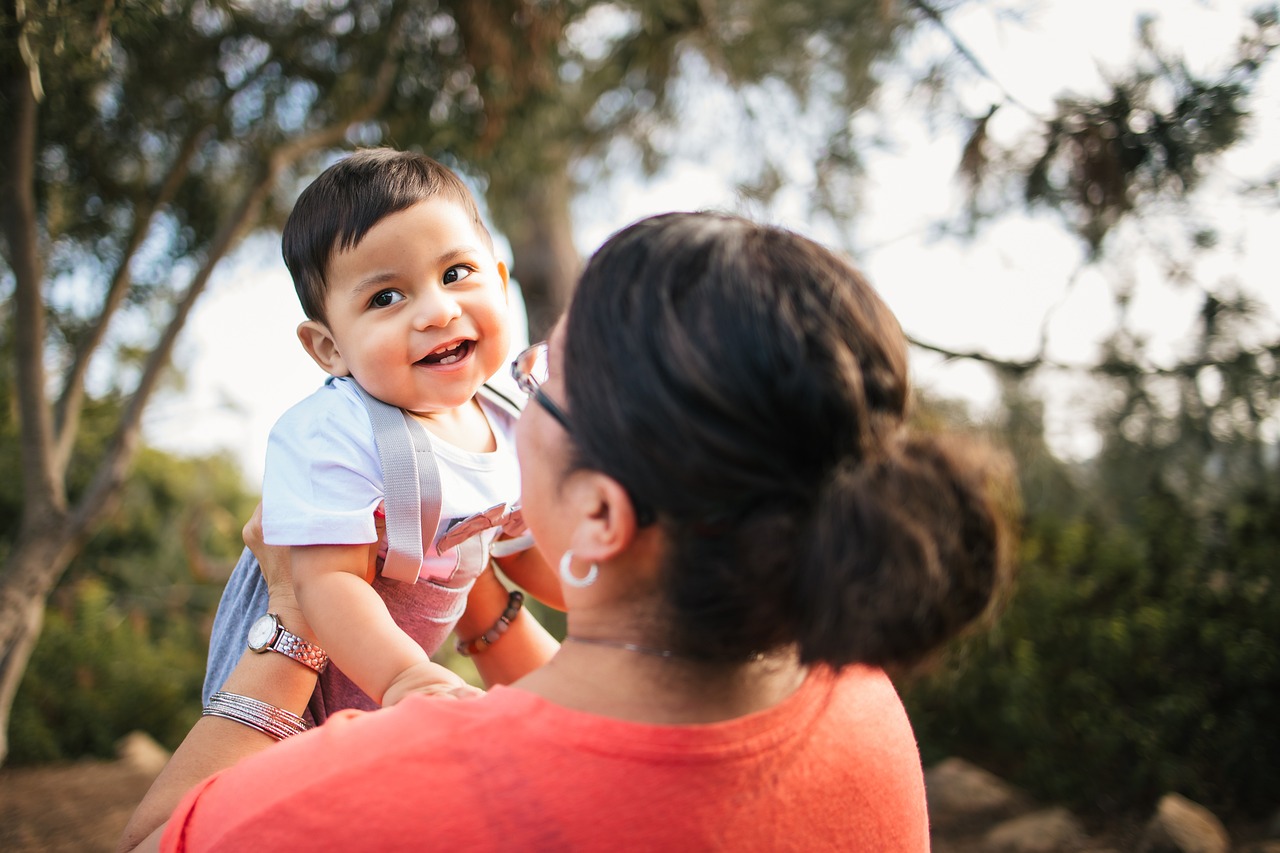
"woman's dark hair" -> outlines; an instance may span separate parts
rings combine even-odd
[[[653,509],[669,540],[665,582],[664,642],[685,656],[707,661],[733,661],[794,643],[804,663],[901,665],[914,662],[985,612],[1005,580],[1007,539],[991,487],[994,468],[957,440],[908,436],[904,422],[910,394],[906,341],[893,314],[848,261],[794,233],[724,214],[667,214],[640,221],[615,235],[594,255],[583,274],[566,319],[564,373],[580,464],[615,477],[639,503]]]

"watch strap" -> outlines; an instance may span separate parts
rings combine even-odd
[[[281,627],[278,633],[276,641],[272,644],[275,650],[305,665],[319,673],[323,673],[328,663],[328,655],[323,649],[298,637]]]
[[[322,648],[301,638],[285,629],[277,617],[275,617],[276,631],[274,639],[268,643],[266,648],[280,653],[298,662],[319,673],[323,673],[328,663],[328,655]]]

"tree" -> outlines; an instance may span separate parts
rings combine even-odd
[[[189,459],[142,448],[123,491],[118,511],[105,520],[58,584],[47,606],[44,626],[12,708],[10,763],[40,763],[88,756],[113,757],[120,738],[142,729],[174,749],[198,714],[208,635],[222,588],[241,550],[240,527],[256,501],[230,456]],[[119,416],[111,403],[92,405],[85,418],[110,424]],[[93,447],[83,447],[72,479],[98,455]],[[92,445],[96,435],[86,431],[80,442]]]
[[[141,415],[163,375],[180,330],[218,263],[249,230],[278,216],[277,182],[305,159],[341,143],[387,101],[396,68],[396,39],[374,34],[384,24],[394,36],[406,14],[406,3],[389,3],[374,9],[377,19],[356,22],[347,10],[292,11],[286,4],[256,4],[249,12],[230,2],[105,4],[92,18],[42,5],[7,2],[0,9],[4,46],[0,51],[0,220],[7,271],[0,280],[14,295],[5,317],[4,349],[16,392],[23,496],[21,515],[0,567],[0,732],[5,732],[13,696],[39,632],[46,598],[95,528],[113,511],[138,447]],[[86,481],[68,479],[86,401],[95,395],[119,399],[121,415]],[[0,759],[8,750],[0,735]]]
[[[5,0],[0,7],[0,126],[3,143],[0,214],[6,270],[0,280],[14,295],[3,327],[17,394],[23,510],[0,568],[0,731],[39,629],[45,600],[86,539],[112,511],[137,450],[141,415],[164,376],[174,343],[219,262],[253,229],[278,224],[296,189],[296,180],[345,147],[383,143],[428,150],[481,182],[495,222],[513,246],[513,270],[527,288],[535,330],[543,329],[565,301],[577,267],[569,209],[576,169],[624,135],[651,165],[661,161],[657,135],[676,121],[669,96],[689,56],[698,55],[727,84],[743,88],[775,80],[803,101],[821,76],[826,97],[852,111],[874,92],[877,70],[911,20],[880,0],[748,3],[665,0],[542,3],[525,0],[298,4],[272,0],[247,5],[225,0],[150,0],[86,10]],[[119,400],[122,414],[86,482],[70,482],[70,463],[86,402],[97,395]],[[842,129],[829,145],[828,167],[854,166],[852,137]]]
[[[469,137],[441,146],[437,116],[398,102],[387,111],[382,138],[399,146],[454,151],[464,167],[481,177],[492,220],[512,246],[513,273],[529,297],[531,334],[540,338],[565,306],[581,260],[574,244],[570,203],[586,181],[608,169],[609,155],[624,151],[624,160],[653,170],[664,161],[664,136],[677,131],[681,116],[680,85],[690,77],[744,94],[769,85],[769,98],[822,103],[831,131],[823,135],[818,167],[836,176],[857,171],[856,142],[847,118],[869,102],[881,72],[919,16],[882,0],[783,0],[741,3],[730,0],[637,0],[534,3],[527,0],[443,3],[438,21],[444,32],[457,37],[467,62],[450,80],[469,119],[457,128]],[[749,148],[742,155],[766,183],[778,166],[763,148]],[[761,121],[755,131],[788,136],[791,128],[774,128]]]
[[[1254,91],[1280,39],[1275,7],[1246,20],[1235,58],[1217,72],[1200,72],[1158,43],[1151,21],[1140,24],[1141,55],[1100,97],[1060,96],[1051,115],[1030,117],[1031,132],[996,142],[992,115],[1024,107],[1007,98],[975,120],[960,163],[972,193],[962,221],[949,230],[969,238],[1011,212],[1049,213],[1080,241],[1083,266],[1110,273],[1119,321],[1105,339],[1096,364],[1054,364],[1043,337],[1038,354],[1016,362],[977,352],[934,351],[988,363],[1002,376],[1004,425],[1015,441],[1028,498],[1019,590],[996,631],[954,648],[943,665],[906,696],[928,759],[953,751],[972,753],[1045,799],[1065,800],[1098,812],[1146,811],[1161,793],[1176,790],[1225,813],[1256,817],[1272,807],[1265,793],[1276,786],[1275,686],[1280,679],[1280,589],[1274,584],[1278,499],[1277,415],[1280,411],[1280,334],[1255,293],[1272,284],[1214,271],[1201,260],[1223,241],[1221,206],[1206,205],[1206,186],[1242,205],[1249,199],[1274,206],[1274,159],[1261,165],[1261,178],[1224,173],[1221,155],[1247,138],[1252,110],[1267,108]],[[1044,435],[1031,378],[1070,371],[1087,375],[1100,450],[1085,462],[1067,464],[1026,437]],[[1155,356],[1146,337],[1129,325],[1135,267],[1145,267],[1160,286],[1191,291],[1200,309],[1173,352]]]
[[[1182,480],[1181,491],[1200,488],[1212,466],[1220,480],[1238,479],[1266,469],[1263,447],[1271,442],[1280,394],[1276,357],[1280,339],[1260,300],[1250,295],[1266,285],[1241,281],[1237,274],[1201,273],[1196,260],[1228,239],[1214,217],[1204,211],[1206,186],[1221,196],[1235,195],[1241,202],[1266,197],[1268,180],[1230,180],[1220,169],[1222,155],[1247,138],[1256,101],[1255,90],[1280,40],[1280,15],[1275,6],[1260,9],[1244,22],[1234,59],[1218,72],[1195,72],[1182,57],[1159,45],[1152,20],[1139,20],[1140,53],[1133,68],[1112,76],[1109,92],[1100,97],[1060,95],[1051,116],[1030,115],[1029,132],[1000,144],[989,135],[990,120],[997,110],[1026,110],[1008,96],[974,123],[959,165],[971,196],[956,233],[972,238],[995,219],[1017,213],[1051,213],[1082,243],[1083,264],[1108,271],[1112,279],[1119,323],[1106,341],[1097,364],[1083,366],[1109,389],[1109,411],[1116,415],[1101,428],[1108,441],[1170,450],[1158,462],[1168,481]],[[1177,361],[1151,359],[1145,337],[1127,327],[1135,257],[1162,276],[1164,286],[1198,292],[1201,309]],[[1039,354],[1016,364],[980,353],[931,348],[948,356],[979,359],[1023,382],[1038,373],[1065,369],[1048,358],[1043,339]],[[1104,454],[1100,462],[1121,464],[1119,459]],[[1135,482],[1123,473],[1116,482]]]

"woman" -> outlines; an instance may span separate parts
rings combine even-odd
[[[160,823],[181,793],[194,786],[165,828],[163,849],[446,847],[468,849],[801,849],[928,850],[928,830],[920,758],[901,703],[882,668],[911,665],[984,613],[1005,582],[1007,543],[991,494],[997,466],[951,442],[908,436],[904,421],[909,393],[905,342],[896,320],[858,273],[836,255],[792,233],[716,214],[670,214],[641,221],[612,237],[589,262],[567,315],[546,345],[522,356],[513,368],[533,399],[517,429],[525,518],[541,551],[560,564],[569,631],[558,651],[486,575],[459,630],[488,683],[502,683],[551,656],[545,664],[473,701],[415,697],[375,713],[343,715],[259,755],[273,740],[231,719],[203,717],[144,801],[126,833],[125,848]],[[315,676],[280,655],[246,655],[224,689],[295,713],[304,706]],[[275,570],[272,605],[289,631],[308,635],[291,601],[286,572]]]

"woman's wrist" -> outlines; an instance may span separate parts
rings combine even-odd
[[[491,565],[477,577],[468,595],[466,607],[455,626],[455,631],[458,637],[475,637],[487,630],[495,623],[507,607],[509,595],[508,590],[499,579]]]
[[[269,590],[268,607],[268,612],[276,614],[282,627],[291,633],[310,643],[316,643],[317,639],[290,588],[287,594],[279,594],[274,590]]]
[[[494,644],[506,633],[518,615],[523,605],[524,597],[522,592],[513,591],[508,594],[507,605],[504,610],[489,628],[474,638],[467,640],[460,635],[455,648],[458,653],[468,657],[481,653]]]

